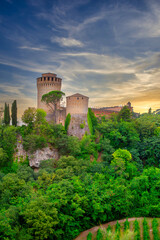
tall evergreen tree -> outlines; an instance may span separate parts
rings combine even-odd
[[[8,125],[10,124],[10,116],[9,107],[9,103],[8,106],[6,102],[5,104],[4,113],[4,122],[7,126]]]
[[[11,124],[10,123],[10,114],[9,105],[8,103],[7,110],[7,125]]]
[[[7,104],[5,102],[4,111],[4,123],[7,124],[6,121],[7,123]]]
[[[12,104],[12,109],[11,107],[12,115],[12,125],[17,126],[17,103],[15,99],[14,102]]]

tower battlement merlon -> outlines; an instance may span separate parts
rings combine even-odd
[[[42,77],[37,78],[37,85],[42,83],[46,83],[44,84],[49,83],[61,84],[62,80],[62,79],[58,77],[56,76],[58,75],[49,73],[47,74],[42,74]]]

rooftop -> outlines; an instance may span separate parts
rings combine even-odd
[[[90,98],[86,96],[78,93],[77,93],[69,96],[67,96],[67,98],[70,97],[79,97]]]
[[[56,77],[58,75],[54,73],[49,73],[51,72],[42,74],[43,77],[47,76]]]

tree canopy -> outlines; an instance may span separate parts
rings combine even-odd
[[[58,104],[60,104],[60,102],[65,94],[66,93],[64,93],[61,91],[52,91],[48,93],[43,95],[41,101],[45,103],[46,103],[47,107],[48,106],[52,113],[54,113],[54,118],[56,124],[56,119]]]

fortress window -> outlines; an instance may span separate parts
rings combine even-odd
[[[79,100],[79,97],[77,97],[77,100]]]
[[[42,78],[41,76],[41,80],[42,82]]]
[[[52,76],[52,80],[53,82],[53,78]]]
[[[44,82],[46,79],[46,77],[44,77]]]
[[[57,81],[57,78],[55,78],[55,81]]]
[[[49,82],[49,78],[48,76],[48,80]]]

